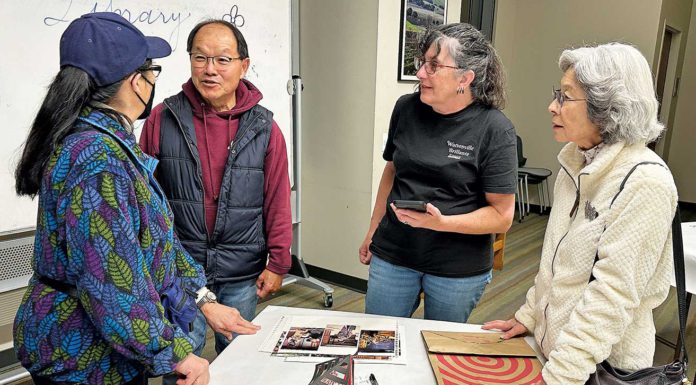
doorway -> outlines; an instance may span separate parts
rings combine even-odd
[[[671,128],[674,116],[673,112],[678,94],[680,76],[677,72],[677,66],[679,59],[679,51],[681,36],[681,32],[669,26],[665,26],[660,53],[658,69],[656,81],[656,93],[659,104],[658,113],[658,118],[666,126],[665,131],[661,137],[656,141],[648,145],[652,149],[666,161],[669,155],[669,145],[672,133]]]

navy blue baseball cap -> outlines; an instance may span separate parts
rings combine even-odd
[[[171,54],[171,47],[164,39],[152,36],[146,36],[126,19],[116,13],[108,12],[98,12],[84,15],[72,22],[63,33],[60,43],[60,67],[73,66],[81,69],[89,74],[95,81],[98,86],[105,86],[121,80],[144,64],[147,59],[151,59],[165,57]]]

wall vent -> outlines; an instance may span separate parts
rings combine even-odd
[[[2,293],[24,287],[26,287],[29,279],[33,273],[31,263],[34,250],[34,235],[19,238],[0,241],[0,293]]]

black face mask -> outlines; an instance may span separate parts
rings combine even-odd
[[[142,119],[146,119],[150,114],[152,109],[155,93],[155,84],[150,82],[148,79],[143,76],[143,78],[146,82],[152,86],[152,89],[150,97],[147,103],[136,93],[136,95],[141,102],[145,105],[145,109],[144,110],[137,119],[139,120]]]

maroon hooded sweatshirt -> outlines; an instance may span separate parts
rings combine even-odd
[[[190,79],[182,87],[184,93],[190,102],[193,112],[197,146],[199,151],[204,191],[204,206],[207,229],[210,238],[214,229],[218,206],[218,198],[228,156],[228,145],[234,138],[237,132],[241,114],[249,110],[263,98],[262,94],[249,80],[241,79],[236,92],[236,105],[229,111],[217,112],[203,100]],[[263,218],[269,257],[267,269],[277,274],[284,274],[289,271],[291,264],[290,249],[292,241],[292,232],[288,162],[285,139],[274,119],[264,163],[264,189]],[[160,135],[161,113],[165,106],[161,103],[155,107],[143,127],[139,143],[143,151],[151,156],[158,157],[160,146]]]

